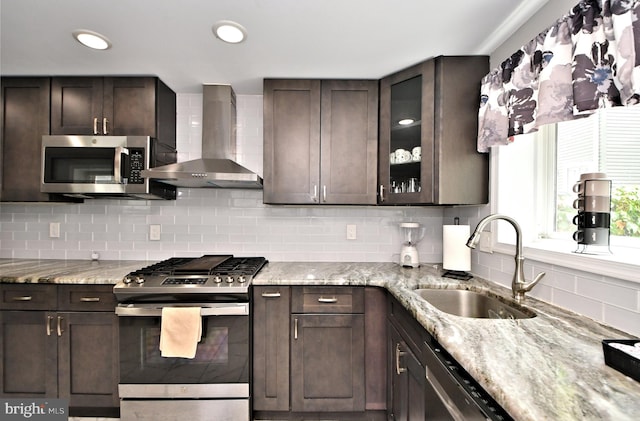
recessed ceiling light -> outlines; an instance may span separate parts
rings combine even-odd
[[[398,122],[399,125],[409,125],[413,123],[414,123],[415,120],[410,118],[406,118],[408,119],[403,119],[399,121]]]
[[[105,50],[111,48],[111,42],[105,36],[93,31],[87,30],[77,30],[73,32],[73,36],[77,41],[86,46],[93,49],[101,50]]]
[[[232,21],[225,20],[217,22],[213,27],[213,32],[215,36],[225,42],[230,43],[239,43],[245,40],[247,35],[244,27],[237,23]]]

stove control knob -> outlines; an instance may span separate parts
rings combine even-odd
[[[146,280],[142,277],[136,277],[135,280],[136,283],[139,284],[143,284],[145,281]]]
[[[234,281],[233,277],[231,276],[227,276],[226,281],[228,283],[233,283]]]
[[[217,283],[221,283],[222,281],[221,277],[217,275],[216,275],[214,279],[214,282]]]
[[[123,280],[124,284],[128,285],[133,281],[133,277],[128,275],[123,278]]]
[[[246,279],[244,275],[239,275],[238,278],[238,282],[241,283],[245,283],[246,281]]]

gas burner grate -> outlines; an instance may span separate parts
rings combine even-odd
[[[232,258],[215,267],[211,274],[230,275],[228,274],[247,275],[255,275],[262,267],[266,263],[266,259],[262,257],[252,257],[250,258]]]
[[[263,257],[234,257],[231,255],[205,255],[205,256],[193,258],[189,257],[173,257],[137,270],[129,274],[134,276],[155,275],[161,276],[182,275],[254,275],[266,264],[267,260]]]

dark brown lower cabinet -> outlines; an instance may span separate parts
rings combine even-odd
[[[253,329],[253,366],[252,388],[253,409],[259,411],[289,411],[289,383],[290,379],[289,358],[290,287],[286,286],[254,286],[253,291]]]
[[[78,416],[117,416],[119,412],[119,402],[117,390],[118,376],[118,323],[109,285],[73,285],[1,284],[0,289],[2,296],[0,303],[0,373],[2,380],[0,387],[0,398],[60,398],[69,400],[70,414]],[[86,311],[71,311],[78,308]]]
[[[391,392],[390,407],[390,419],[396,421],[426,420],[425,402],[426,398],[425,392],[426,384],[425,369],[416,356],[411,350],[396,328],[390,324],[389,333],[389,351],[393,357],[390,369],[390,388]]]
[[[364,343],[364,314],[293,314],[291,318],[293,334],[291,340],[291,410],[297,412],[344,411],[365,411]]]
[[[254,286],[253,291],[253,414],[255,420],[318,420],[329,419],[352,420],[386,420],[386,315],[386,294],[383,289],[358,287],[287,286]]]
[[[86,408],[85,413],[92,413],[88,408],[103,407],[117,407],[119,403],[117,391],[118,367],[118,331],[118,321],[115,313],[83,312],[74,312],[70,313],[58,313],[55,317],[61,317],[62,333],[58,340],[58,386],[60,398],[69,398],[71,408]]]
[[[31,397],[35,398],[58,397],[57,382],[57,338],[53,335],[46,335],[47,311],[0,311],[0,324],[1,328],[0,341],[0,369],[3,381],[0,385],[0,395],[4,398],[14,398]]]

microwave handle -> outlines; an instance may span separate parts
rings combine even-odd
[[[114,175],[116,184],[126,184],[125,171],[125,164],[127,160],[122,158],[126,155],[129,156],[129,150],[124,147],[115,147],[114,166]]]

